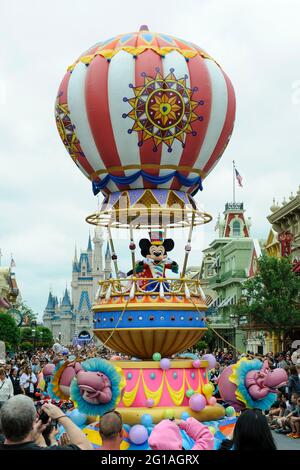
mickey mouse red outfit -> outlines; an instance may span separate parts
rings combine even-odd
[[[139,245],[141,249],[141,253],[145,260],[137,263],[135,267],[135,272],[138,277],[155,279],[165,277],[165,270],[169,269],[173,272],[178,273],[178,264],[167,257],[167,252],[172,250],[174,247],[174,241],[170,239],[163,240],[160,232],[159,234],[150,234],[150,241],[147,239],[140,240]],[[154,292],[159,290],[159,284],[152,281],[145,281],[147,280],[141,282],[140,286],[146,290]],[[168,284],[164,282],[164,289],[167,289]]]

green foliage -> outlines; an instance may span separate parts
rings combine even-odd
[[[268,329],[278,330],[295,326],[300,324],[299,294],[300,290],[300,277],[295,275],[292,271],[292,266],[291,261],[287,258],[277,258],[264,255],[258,261],[259,270],[255,276],[245,281],[243,298],[233,310],[240,316],[245,316],[250,324],[264,325]]]
[[[208,345],[206,341],[202,340],[198,341],[194,347],[197,351],[199,351],[204,350],[208,348]]]
[[[20,333],[19,329],[16,324],[15,320],[13,319],[11,315],[3,313],[1,313],[0,316],[0,340],[4,341],[6,345],[7,350],[14,350],[18,344],[19,342],[20,337]]]
[[[25,341],[23,342],[21,342],[20,346],[20,350],[23,351],[29,351],[31,350],[33,346],[31,342]]]
[[[31,348],[33,344],[34,343],[36,347],[47,347],[52,346],[53,342],[53,338],[51,330],[45,327],[41,326],[37,326],[36,328],[35,326],[35,335],[33,338],[32,332],[32,328],[30,327],[25,327],[21,328],[21,339],[23,342],[27,342],[31,344]]]
[[[21,302],[18,306],[17,304],[17,308],[21,313],[23,317],[23,321],[26,321],[26,324],[30,324],[32,321],[36,321],[37,319],[37,314],[35,314],[31,308],[27,306],[24,302]]]

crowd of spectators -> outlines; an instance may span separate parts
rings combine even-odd
[[[61,361],[83,360],[96,357],[114,360],[135,360],[128,356],[117,355],[104,347],[99,347],[91,344],[83,347],[71,346],[65,351],[57,351],[53,348],[40,348],[32,352],[7,355],[5,363],[0,364],[0,435],[0,449],[10,449],[89,450],[92,446],[84,434],[59,407],[46,402],[41,408],[37,408],[35,401],[39,374],[47,363],[57,363]],[[233,436],[228,440],[224,441],[220,450],[234,449],[239,450],[276,449],[271,433],[272,428],[293,438],[300,438],[300,347],[295,351],[282,352],[274,355],[271,351],[265,355],[254,354],[250,351],[237,357],[234,351],[225,349],[212,351],[217,360],[215,368],[210,371],[210,379],[216,386],[215,396],[218,396],[218,379],[225,367],[234,363],[240,358],[267,360],[271,369],[280,367],[285,369],[289,375],[288,383],[278,391],[277,399],[271,408],[267,416],[257,410],[246,410],[238,419]],[[190,417],[187,421],[177,421],[163,420],[153,430],[149,438],[149,444],[154,449],[182,449],[180,430],[183,430],[195,440],[195,449],[213,449],[213,439],[207,427]],[[100,418],[99,430],[103,445],[102,449],[118,450],[123,438],[123,425],[121,415],[113,410]],[[63,424],[65,431],[59,440],[55,438],[58,424]],[[200,355],[208,352],[203,350]],[[45,419],[40,418],[43,413]],[[175,438],[170,440],[171,435]]]

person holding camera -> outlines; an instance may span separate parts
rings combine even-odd
[[[17,395],[5,402],[0,411],[0,424],[2,433],[5,439],[0,445],[0,450],[93,450],[92,444],[88,440],[83,432],[62,412],[60,408],[52,404],[44,404],[42,407],[42,413],[38,416],[34,403],[29,397],[22,395]],[[43,434],[51,422],[51,420],[56,421],[64,427],[68,440],[68,445],[55,444],[55,438],[54,423],[49,435],[49,445],[48,447]]]

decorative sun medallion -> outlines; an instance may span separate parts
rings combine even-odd
[[[188,76],[177,80],[174,74],[174,69],[170,69],[170,73],[165,78],[157,71],[155,78],[142,74],[144,78],[144,85],[139,87],[135,87],[131,84],[128,86],[133,89],[134,97],[129,99],[125,97],[124,101],[129,103],[133,109],[127,114],[123,114],[124,118],[130,117],[134,122],[133,127],[127,131],[129,133],[141,131],[141,138],[137,145],[142,146],[144,141],[152,138],[154,145],[153,149],[155,152],[160,144],[165,143],[168,147],[168,151],[172,152],[172,145],[175,139],[179,140],[184,148],[185,135],[190,134],[194,135],[198,134],[192,129],[192,123],[197,120],[203,120],[203,117],[196,114],[195,108],[204,102],[192,101],[193,92],[198,90],[188,88],[186,83]]]
[[[69,109],[67,104],[60,104],[57,98],[55,109],[56,125],[61,138],[71,157],[76,164],[77,162],[78,155],[83,156],[83,152],[81,148],[80,143],[75,133],[74,127],[71,121]]]

